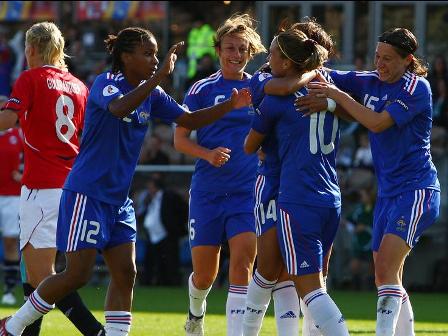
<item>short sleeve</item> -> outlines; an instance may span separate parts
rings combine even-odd
[[[256,72],[252,77],[250,81],[250,87],[252,98],[252,102],[254,107],[256,108],[260,105],[262,101],[265,96],[264,88],[267,82],[272,79],[272,75],[270,73],[262,72]]]
[[[384,108],[386,109],[394,120],[398,127],[402,127],[411,121],[417,115],[431,109],[431,92],[428,84],[422,80],[417,80],[414,88],[410,85],[405,85],[404,87],[394,101]]]
[[[185,96],[183,104],[189,111],[195,111],[199,109],[203,108],[200,103],[199,95],[195,94],[191,94],[190,92]]]
[[[340,89],[347,92],[356,92],[357,90],[356,72],[354,71],[344,71],[334,70],[330,72],[330,76],[336,86]]]
[[[102,109],[108,112],[108,107],[111,101],[119,97],[124,95],[121,91],[119,87],[116,79],[116,75],[109,73],[103,73],[97,77],[91,88],[90,93],[90,99],[98,106]]]
[[[28,111],[31,103],[31,98],[33,95],[34,86],[29,72],[23,72],[18,78],[15,83],[10,97],[2,109],[3,110],[9,109],[16,112],[20,118],[24,112]]]
[[[181,106],[170,96],[160,87],[158,85],[151,93],[151,116],[156,118],[160,118],[166,122],[172,123],[173,122],[184,113],[188,112],[188,110]]]

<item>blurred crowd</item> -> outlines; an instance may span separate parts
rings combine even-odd
[[[370,244],[372,233],[372,222],[375,194],[375,185],[370,148],[366,130],[355,123],[343,123],[341,141],[338,157],[339,180],[343,196],[343,218],[334,248],[334,286],[358,289],[374,288],[374,278]],[[188,193],[188,184],[175,186],[162,174],[155,174],[138,179],[144,183],[134,183],[134,197],[140,230],[140,242],[145,246],[139,260],[144,270],[141,280],[142,284],[159,285],[177,285],[183,283],[181,269],[189,267],[190,260],[187,235]],[[194,82],[211,74],[218,69],[214,52],[211,44],[215,23],[192,19],[182,10],[176,16],[178,22],[170,27],[172,44],[185,39],[186,47],[180,51],[175,70],[170,79],[161,85],[164,89],[181,103],[186,91]],[[80,78],[90,87],[95,77],[109,67],[109,57],[104,51],[103,40],[111,33],[116,33],[124,27],[141,23],[125,21],[120,23],[114,22],[90,22],[81,28],[71,24],[61,26],[66,40],[66,53],[70,56],[68,63],[71,72]],[[432,154],[436,164],[446,155],[448,124],[448,71],[445,57],[439,54],[430,65],[428,78],[433,94]],[[24,23],[13,26],[0,26],[0,95],[8,97],[12,84],[26,66],[24,51],[24,32],[29,25]],[[173,127],[156,121],[150,128],[140,156],[139,165],[165,165],[194,164],[194,159],[176,151],[173,146]],[[363,57],[357,56],[352,69],[365,70],[370,68]],[[160,37],[162,27],[156,26],[154,33]],[[154,252],[164,257],[158,261],[153,258]],[[170,210],[165,209],[166,204],[170,205]],[[176,253],[167,253],[175,248]]]

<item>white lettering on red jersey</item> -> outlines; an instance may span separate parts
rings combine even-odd
[[[19,170],[23,149],[22,137],[18,128],[12,128],[0,133],[0,155],[1,159],[0,170],[0,196],[16,196],[20,195],[21,183],[13,179],[13,172]]]
[[[24,147],[25,157],[24,172],[22,183],[28,187],[38,189],[61,188],[73,164],[75,158],[79,151],[79,133],[83,126],[85,109],[88,93],[87,87],[78,79],[68,72],[51,66],[44,66],[23,72],[16,81],[10,98],[3,108],[17,111],[24,138]]]

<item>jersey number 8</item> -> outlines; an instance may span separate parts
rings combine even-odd
[[[55,126],[56,130],[56,134],[59,140],[65,143],[69,143],[71,139],[75,132],[76,128],[72,120],[74,115],[74,105],[73,101],[70,97],[65,95],[61,95],[58,99],[56,103],[55,109],[56,113],[56,121]]]

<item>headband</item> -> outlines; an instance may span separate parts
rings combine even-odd
[[[409,41],[396,41],[393,39],[386,37],[382,37],[381,35],[378,39],[378,42],[386,43],[390,45],[400,49],[404,51],[409,54],[413,54],[416,50],[416,48],[410,45]]]

